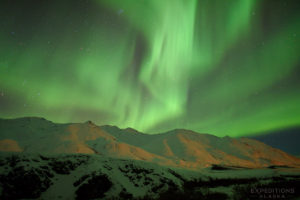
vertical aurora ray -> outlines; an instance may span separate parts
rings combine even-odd
[[[298,5],[296,1],[279,2],[247,0],[188,0],[163,1],[159,0],[121,0],[65,1],[38,2],[34,0],[26,3],[5,0],[0,3],[0,29],[0,72],[0,117],[42,116],[54,121],[63,122],[92,120],[99,124],[113,124],[123,127],[132,127],[142,131],[155,132],[176,128],[185,128],[220,135],[230,135],[235,136],[300,125],[299,89],[300,84],[298,80],[300,43],[299,38],[300,16],[297,11]]]
[[[134,93],[140,95],[144,86],[150,94],[150,101],[144,102],[139,102],[140,108],[133,112],[126,118],[133,121],[132,127],[148,128],[163,120],[179,116],[183,114],[185,105],[188,86],[188,76],[190,66],[192,62],[194,35],[195,12],[196,12],[197,1],[193,0],[187,2],[181,1],[176,1],[171,4],[168,1],[164,2],[156,0],[145,3],[138,3],[135,1],[107,1],[107,3],[114,8],[120,7],[125,10],[124,14],[129,23],[142,34],[143,34],[147,43],[147,52],[145,52],[143,62],[138,66],[140,70],[137,76],[137,83],[142,86]],[[128,103],[131,111],[134,111],[136,104],[130,103],[134,97],[131,96]]]
[[[162,121],[179,117],[184,115],[185,111],[188,90],[189,78],[196,71],[198,77],[205,73],[205,69],[213,68],[222,57],[222,53],[226,51],[234,41],[238,39],[239,33],[243,33],[250,21],[251,9],[254,5],[253,1],[242,1],[214,2],[203,1],[199,4],[197,0],[185,1],[178,0],[171,3],[168,1],[150,1],[133,6],[137,2],[131,1],[108,1],[109,5],[117,8],[122,7],[125,11],[124,15],[135,28],[143,33],[148,43],[148,51],[141,66],[141,70],[138,77],[141,84],[145,85],[150,92],[152,97],[152,101],[145,104],[142,103],[143,115],[138,117],[134,121],[133,127],[148,128]],[[215,24],[210,23],[210,16],[217,19]],[[217,37],[216,32],[222,32],[224,38]],[[199,20],[195,19],[200,15]],[[235,10],[239,12],[230,12]],[[229,21],[227,25],[225,21]]]

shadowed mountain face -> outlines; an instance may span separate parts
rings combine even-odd
[[[192,131],[177,129],[165,133],[154,135],[144,134],[132,129],[122,129],[112,126],[97,126],[89,121],[85,123],[61,124],[56,124],[41,118],[21,118],[17,119],[0,119],[0,151],[9,151],[33,153],[78,153],[97,154],[117,158],[125,158],[137,160],[142,160],[168,166],[180,167],[192,169],[207,167],[217,164],[220,165],[255,168],[264,167],[274,165],[300,166],[300,159],[253,139],[242,138],[236,139],[228,137],[221,138],[207,134],[200,134]]]
[[[191,170],[178,169],[157,165],[152,163],[128,159],[116,159],[103,156],[83,154],[63,154],[49,155],[0,152],[0,200],[25,199],[42,199],[46,200],[59,199],[68,199],[84,200],[95,199],[118,200],[183,200],[197,200],[201,199],[206,200],[236,200],[245,199],[254,200],[261,199],[261,193],[253,193],[250,188],[291,188],[289,193],[285,193],[283,197],[278,199],[299,199],[300,195],[298,188],[300,182],[299,169],[289,169],[289,171],[270,168],[258,169],[235,169],[207,168],[195,171]]]

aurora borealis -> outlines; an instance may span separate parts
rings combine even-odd
[[[0,117],[9,118],[27,116],[40,116],[56,122],[79,122],[91,120],[98,124],[112,124],[123,128],[130,127],[149,133],[154,133],[176,128],[184,128],[220,136],[240,136],[293,127],[300,125],[300,11],[299,0],[165,0],[68,0],[64,1],[36,0],[1,0],[0,5]]]

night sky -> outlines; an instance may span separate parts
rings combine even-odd
[[[203,133],[210,133],[219,136],[239,136],[255,134],[299,126],[300,120],[300,0],[133,0],[0,0],[0,117],[5,118],[37,116],[59,123],[92,121],[98,125],[107,124],[116,125],[122,128],[131,127],[144,132],[155,133],[177,128],[191,129]]]

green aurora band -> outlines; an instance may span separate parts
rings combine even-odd
[[[217,135],[243,136],[249,134],[257,134],[272,130],[281,129],[300,125],[299,56],[300,48],[300,13],[297,1],[243,0],[139,0],[41,1],[15,1],[3,0],[0,5],[0,117],[41,116],[56,122],[78,122],[91,120],[98,124],[112,124],[123,128],[130,127],[149,133],[154,133],[176,128],[184,128]]]

